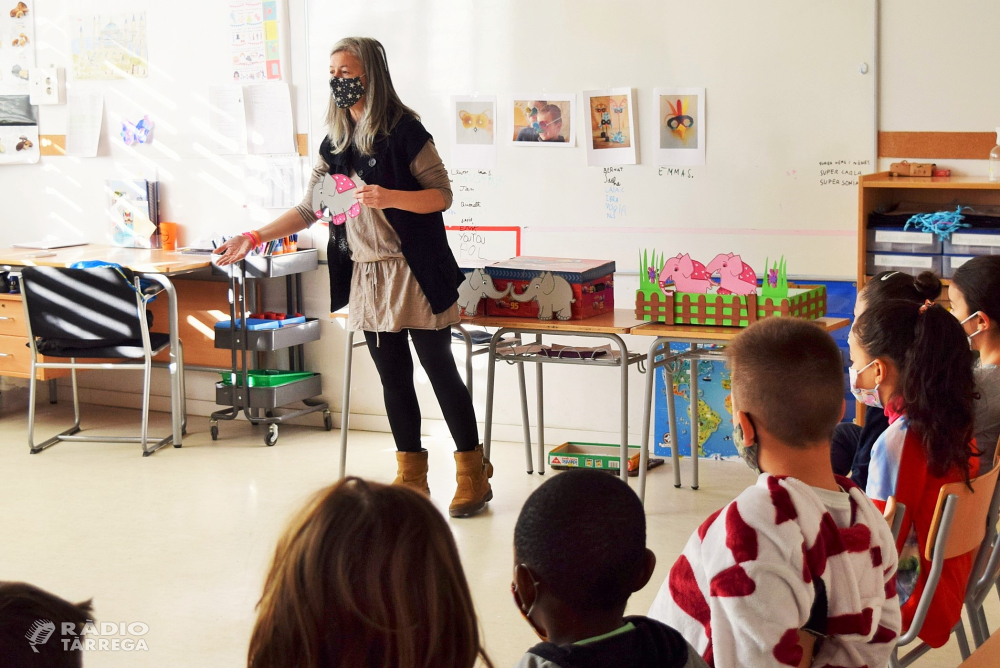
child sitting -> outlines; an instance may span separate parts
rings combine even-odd
[[[958,269],[953,277],[949,292],[953,313],[960,321],[969,337],[972,349],[979,352],[979,359],[974,369],[977,391],[979,395],[975,411],[975,436],[977,447],[982,453],[980,460],[980,471],[991,469],[1000,433],[1000,256],[981,256],[972,259]]]
[[[974,396],[973,357],[966,335],[958,321],[941,306],[893,300],[868,309],[855,323],[849,337],[852,362],[852,391],[859,400],[871,406],[885,406],[890,425],[873,446],[866,493],[883,510],[891,496],[906,507],[897,542],[900,555],[899,591],[905,629],[911,622],[930,568],[924,543],[932,524],[941,485],[972,478],[979,468],[973,437]],[[947,560],[919,637],[933,648],[945,645],[955,624],[959,621],[967,582],[972,564],[972,554],[965,554]]]
[[[414,668],[428,666],[471,668],[480,657],[485,666],[493,668],[481,645],[475,612],[454,539],[444,518],[424,495],[408,487],[383,485],[349,477],[317,494],[292,522],[279,542],[258,608],[258,617],[250,642],[248,665],[254,668],[322,668],[355,667]]]
[[[628,598],[648,582],[655,564],[655,555],[645,547],[645,518],[641,502],[625,483],[606,472],[581,470],[562,473],[544,483],[528,497],[517,520],[514,536],[515,567],[512,591],[516,605],[543,642],[532,647],[518,664],[518,668],[660,667],[673,668],[706,666],[699,656],[676,631],[656,621],[641,616],[623,617]]]
[[[867,485],[868,468],[872,446],[877,438],[888,426],[888,420],[882,408],[866,407],[864,427],[849,422],[840,422],[835,429],[831,446],[833,469],[837,475],[850,475],[853,482],[863,489]],[[903,299],[922,305],[927,299],[934,301],[940,296],[942,289],[941,281],[934,273],[926,271],[916,276],[896,271],[886,271],[878,274],[867,281],[857,297],[854,310],[855,320],[871,306],[890,299]]]
[[[82,664],[82,641],[85,624],[93,619],[91,601],[73,604],[30,584],[18,582],[0,582],[0,667],[79,668]]]
[[[900,628],[900,614],[895,589],[896,555],[890,530],[879,512],[852,481],[834,475],[830,461],[830,437],[844,410],[842,357],[833,339],[815,324],[792,318],[769,318],[748,327],[726,349],[731,366],[734,442],[749,467],[759,475],[756,484],[707,519],[691,537],[653,603],[649,615],[676,627],[709,663],[719,668],[778,666],[886,666]]]

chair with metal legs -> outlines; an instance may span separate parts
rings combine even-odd
[[[60,441],[140,443],[144,457],[173,442],[173,435],[162,438],[150,437],[148,433],[152,357],[170,347],[170,335],[149,332],[146,307],[153,295],[144,294],[132,272],[115,267],[72,269],[57,267],[27,267],[22,270],[22,298],[31,354],[29,389],[28,441],[30,454],[36,454]],[[139,436],[80,436],[81,426],[80,407],[76,371],[98,369],[113,371],[143,370],[141,432]],[[37,369],[70,369],[74,409],[74,425],[37,445],[34,440]],[[184,411],[183,351],[178,340],[178,349],[173,352],[179,367],[179,397],[171,397],[172,411]],[[78,362],[79,358],[109,360],[105,362]],[[45,355],[45,361],[39,361],[39,355]],[[113,362],[122,359],[136,362]]]
[[[940,488],[937,506],[926,543],[925,556],[930,562],[930,569],[909,628],[897,640],[889,664],[893,668],[910,665],[932,648],[922,643],[902,657],[898,657],[898,649],[913,642],[920,632],[934,598],[946,559],[970,553],[980,547],[987,534],[987,523],[1000,469],[995,467],[988,472],[970,481],[968,486],[963,482],[949,483]],[[967,659],[970,653],[963,622],[959,619],[952,632],[956,634],[962,658]],[[970,621],[975,634],[978,617],[971,617]],[[969,581],[977,577],[974,569]]]

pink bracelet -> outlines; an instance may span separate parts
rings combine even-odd
[[[241,233],[245,236],[250,239],[254,247],[259,246],[263,243],[261,237],[257,231],[252,230],[250,231]]]

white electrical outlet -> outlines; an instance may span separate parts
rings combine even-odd
[[[29,82],[30,104],[35,105],[54,105],[63,104],[64,98],[63,92],[64,86],[64,69],[53,67],[36,67],[29,70]]]

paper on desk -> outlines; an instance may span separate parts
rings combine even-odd
[[[72,91],[67,94],[68,113],[69,117],[67,125],[66,150],[68,155],[82,157],[97,157],[103,119],[103,92]]]
[[[244,163],[244,180],[247,205],[252,207],[288,209],[298,204],[303,198],[301,159],[297,156],[249,156]]]
[[[255,155],[272,154],[297,154],[294,132],[290,93],[288,83],[266,83],[245,86],[244,90],[248,144],[248,152]]]
[[[208,95],[209,107],[209,125],[214,134],[214,152],[222,155],[243,154],[247,152],[247,127],[243,87],[239,85],[224,85],[222,86],[210,86]]]

